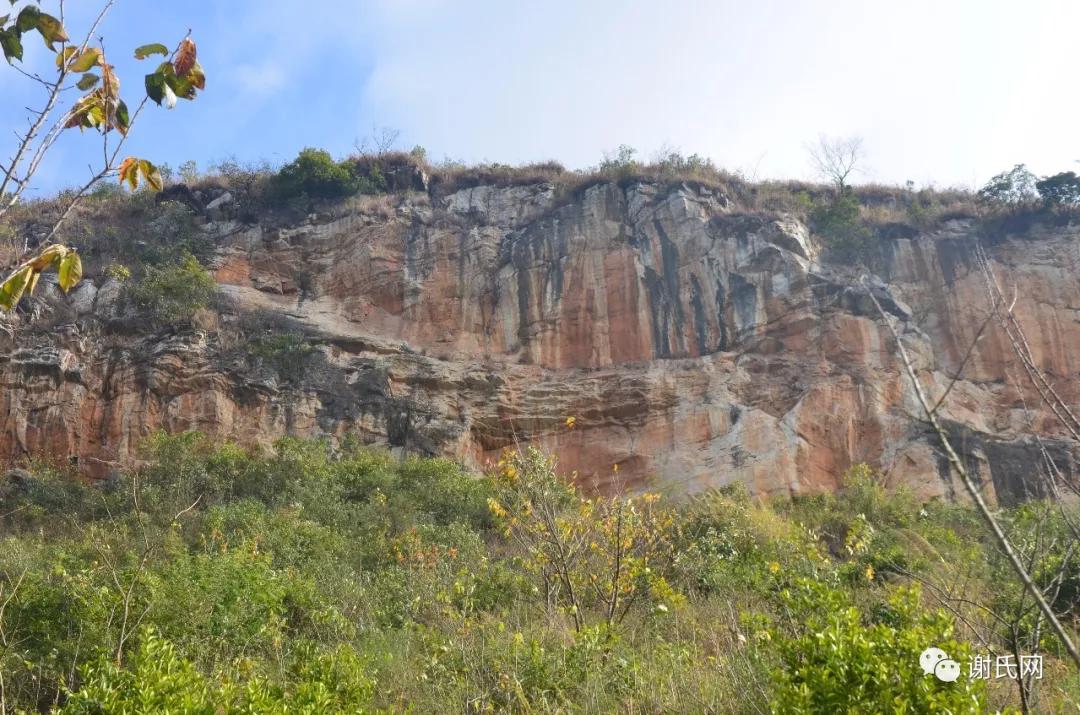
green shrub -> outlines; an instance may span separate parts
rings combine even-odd
[[[127,283],[126,287],[128,300],[136,309],[157,321],[173,324],[190,320],[197,310],[207,307],[215,292],[216,285],[211,275],[191,253],[185,253],[179,261],[161,266],[147,266],[144,275],[137,280]]]
[[[870,618],[849,602],[839,590],[816,581],[801,580],[784,597],[795,616],[807,625],[804,633],[777,638],[782,665],[775,673],[776,683],[772,710],[779,714],[803,715],[818,713],[925,713],[976,714],[986,712],[984,682],[968,678],[964,671],[956,682],[946,683],[922,671],[918,659],[924,648],[939,647],[960,664],[967,664],[971,648],[955,639],[951,619],[939,612],[921,613],[917,589],[898,590],[876,618]]]
[[[814,230],[823,237],[827,248],[834,258],[844,261],[866,260],[873,245],[873,232],[862,221],[860,215],[860,204],[854,192],[849,188],[816,207],[812,212],[810,218]]]
[[[346,197],[357,193],[361,187],[357,177],[346,162],[336,162],[326,150],[306,148],[301,151],[296,159],[282,167],[275,177],[273,183],[274,192],[280,200],[305,196],[312,199],[330,199]]]
[[[152,631],[146,631],[141,639],[141,644],[126,668],[119,668],[109,660],[100,660],[85,668],[82,675],[83,685],[59,711],[61,715],[95,715],[129,713],[140,715],[171,713],[195,715],[357,715],[371,711],[368,705],[374,691],[374,683],[361,659],[350,648],[342,647],[322,653],[312,648],[303,649],[289,664],[286,682],[283,686],[258,677],[218,685],[211,683],[193,664],[179,653],[175,645]]]
[[[1080,204],[1080,177],[1074,172],[1069,171],[1046,177],[1036,182],[1035,187],[1041,197],[1048,206],[1059,207],[1073,207]]]
[[[283,381],[298,382],[303,376],[310,357],[317,349],[300,334],[287,332],[256,337],[250,341],[248,350],[251,355],[261,358],[275,370]]]

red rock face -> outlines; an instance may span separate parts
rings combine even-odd
[[[563,197],[550,185],[469,188],[435,201],[424,194],[360,199],[335,206],[330,214],[287,229],[212,223],[204,229],[221,237],[215,275],[236,309],[177,334],[109,334],[95,318],[117,310],[115,286],[105,284],[79,330],[10,347],[0,366],[1,456],[10,460],[40,452],[70,457],[95,476],[136,458],[139,441],[153,429],[194,429],[245,443],[268,443],[283,435],[352,435],[399,450],[452,456],[479,467],[509,446],[535,443],[557,453],[562,467],[598,489],[647,484],[682,495],[738,481],[763,494],[835,489],[848,466],[865,461],[926,497],[955,495],[935,445],[917,418],[919,406],[898,362],[892,339],[853,271],[819,262],[816,244],[800,223],[733,214],[725,198],[702,188],[603,184]],[[974,250],[981,237],[971,223],[953,222],[936,233],[884,242],[879,293],[896,316],[928,391],[940,395],[960,366],[990,304]],[[992,497],[1016,499],[1038,482],[1036,432],[1070,465],[1074,449],[1036,400],[1000,328],[994,323],[978,342],[943,412]],[[986,247],[1001,282],[1019,286],[1017,307],[1037,361],[1074,405],[1077,401],[1080,289],[1073,268],[1080,247],[1074,228],[1036,228]],[[268,311],[306,334],[316,349],[292,375],[246,354],[229,327],[250,310]]]

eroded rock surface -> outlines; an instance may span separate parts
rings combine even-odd
[[[112,279],[62,298],[74,320],[43,335],[8,340],[0,358],[0,457],[12,460],[38,451],[73,459],[95,477],[135,458],[138,442],[153,429],[194,429],[247,443],[267,443],[283,435],[353,435],[403,451],[449,455],[478,466],[514,443],[540,443],[586,483],[609,487],[617,477],[634,487],[647,481],[679,495],[739,481],[761,494],[833,489],[847,466],[865,460],[925,497],[957,494],[934,440],[917,418],[918,406],[868,289],[897,320],[929,392],[940,395],[958,370],[987,313],[988,301],[974,251],[982,238],[972,222],[951,222],[935,233],[899,232],[889,238],[880,275],[866,277],[820,261],[819,246],[800,222],[734,213],[726,197],[701,187],[598,184],[567,196],[549,184],[509,187],[476,186],[433,200],[426,192],[351,200],[289,228],[212,221],[202,228],[218,240],[216,278],[235,306],[197,329],[117,331],[119,288]],[[991,323],[972,353],[943,413],[991,496],[1011,501],[1036,491],[1040,434],[1067,470],[1077,453],[1030,391],[1002,331]],[[1020,286],[1016,304],[1037,361],[1072,404],[1077,404],[1080,300],[1078,227],[1037,227],[984,245],[1003,284]],[[312,346],[289,367],[250,355],[230,328],[253,310],[286,322]]]

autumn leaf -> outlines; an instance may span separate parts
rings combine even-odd
[[[18,303],[31,280],[34,272],[29,265],[24,265],[7,277],[0,285],[0,307],[7,311],[12,310]]]
[[[60,244],[54,244],[42,251],[39,255],[27,262],[27,264],[33,271],[38,272],[42,271],[53,265],[58,263],[70,250],[65,246]]]
[[[156,191],[161,191],[163,187],[163,180],[159,169],[149,161],[135,157],[127,157],[121,163],[118,169],[118,175],[121,183],[127,183],[131,191],[137,189],[140,179],[144,180],[149,187]]]
[[[193,87],[199,90],[205,90],[205,74],[200,64],[197,61],[188,74],[187,79]]]
[[[180,77],[185,77],[188,73],[195,66],[196,60],[196,46],[194,41],[189,38],[185,38],[181,43],[177,51],[173,64],[175,70],[175,74]]]
[[[100,50],[96,48],[89,48],[76,58],[71,64],[69,69],[74,72],[81,73],[87,71],[101,62],[102,54]]]
[[[108,99],[113,100],[119,97],[120,82],[114,70],[114,66],[104,62],[104,57],[101,64],[102,70],[102,91],[106,94]]]
[[[127,157],[121,163],[118,169],[118,173],[119,179],[122,184],[126,182],[133,192],[138,186],[138,159],[135,157]]]
[[[70,61],[72,57],[78,53],[78,48],[73,46],[69,46],[58,52],[55,60],[56,68],[61,69]]]
[[[51,15],[39,12],[37,16],[35,26],[48,48],[53,51],[55,42],[64,42],[69,39],[60,21]]]
[[[163,180],[159,170],[156,166],[147,160],[144,159],[139,162],[139,169],[147,183],[154,191],[161,191],[163,188]]]
[[[58,281],[61,288],[66,292],[70,291],[80,280],[82,276],[82,267],[80,257],[76,250],[70,250],[59,260],[58,273]]]
[[[167,56],[169,53],[168,49],[165,45],[158,43],[151,43],[136,48],[134,55],[135,59],[142,60],[154,54],[159,54]]]

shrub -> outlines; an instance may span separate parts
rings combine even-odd
[[[815,208],[810,217],[812,226],[824,239],[826,246],[835,258],[844,261],[866,260],[872,245],[873,233],[861,220],[859,199],[850,188],[834,195],[833,198]]]
[[[289,382],[297,382],[302,378],[310,356],[317,351],[315,346],[308,342],[303,335],[295,333],[276,333],[257,337],[249,343],[249,353],[262,359],[272,366],[282,379]]]
[[[301,151],[296,159],[282,167],[275,177],[273,183],[274,192],[280,200],[304,196],[314,199],[330,199],[346,197],[357,193],[360,187],[357,178],[346,162],[335,162],[330,154],[323,149],[306,148]]]
[[[214,294],[216,285],[212,277],[193,255],[185,254],[179,261],[161,266],[148,266],[140,280],[127,283],[127,297],[132,305],[155,320],[173,324],[190,320],[196,311],[206,307]]]
[[[953,622],[941,612],[921,614],[917,589],[901,589],[894,594],[876,618],[870,618],[848,602],[839,590],[816,581],[802,580],[784,596],[795,617],[804,621],[807,631],[794,636],[780,637],[778,643],[782,664],[775,674],[777,688],[774,694],[773,711],[780,714],[841,713],[985,713],[985,683],[962,675],[956,682],[947,683],[923,672],[918,661],[922,651],[931,646],[940,648],[959,663],[966,663],[971,649],[953,638]]]
[[[290,712],[305,715],[355,715],[369,711],[368,704],[374,691],[374,683],[363,662],[351,649],[344,647],[321,653],[308,647],[289,663],[287,683],[280,687],[258,676],[215,688],[190,660],[185,659],[171,642],[148,629],[127,668],[123,669],[106,660],[97,661],[83,670],[83,687],[71,697],[60,711],[60,715],[98,715],[102,713],[183,713],[187,715],[285,715]]]
[[[624,178],[641,170],[643,164],[634,158],[638,151],[631,146],[623,144],[613,153],[607,153],[597,169],[599,173],[611,178]]]
[[[1046,177],[1036,182],[1035,186],[1040,196],[1048,206],[1059,207],[1073,207],[1080,204],[1080,179],[1075,172],[1069,171]]]

